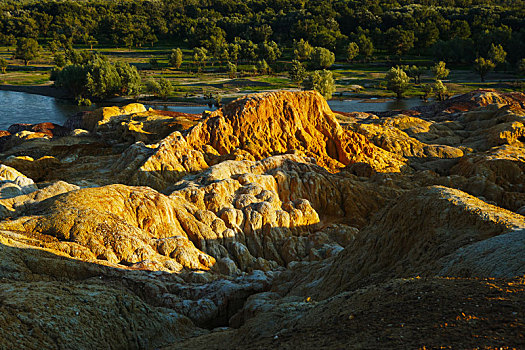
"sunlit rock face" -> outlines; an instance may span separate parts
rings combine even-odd
[[[195,348],[207,343],[212,348],[241,347],[250,337],[255,347],[286,346],[288,339],[299,340],[306,329],[318,329],[339,347],[348,347],[351,336],[342,327],[352,328],[354,318],[372,324],[382,317],[365,316],[379,296],[388,324],[405,323],[402,310],[418,307],[427,310],[440,309],[440,314],[429,312],[419,325],[432,334],[443,317],[456,317],[457,302],[474,298],[482,311],[488,303],[481,295],[490,295],[482,279],[491,277],[498,290],[514,318],[500,321],[490,307],[478,327],[509,327],[523,319],[524,281],[512,279],[525,274],[525,201],[524,94],[502,94],[492,90],[469,93],[425,108],[377,116],[363,113],[340,124],[337,115],[317,92],[275,92],[245,96],[214,112],[195,115],[147,110],[141,104],[105,108],[76,115],[62,127],[18,125],[2,136],[0,176],[0,346],[52,348],[56,344],[74,344],[80,348]],[[312,344],[322,347],[320,335],[313,331]],[[507,345],[517,340],[504,330]],[[427,289],[435,290],[437,298],[426,298]],[[460,331],[469,331],[469,323],[458,323]],[[399,345],[385,338],[376,344]],[[215,333],[211,328],[237,327]],[[342,319],[333,324],[334,314]]]

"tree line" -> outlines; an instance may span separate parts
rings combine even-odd
[[[418,0],[209,0],[199,1],[189,0],[71,1],[54,1],[50,0],[21,2],[10,0],[0,3],[0,44],[12,45],[20,38],[34,38],[49,44],[67,39],[76,45],[108,45],[122,47],[142,47],[160,42],[171,45],[205,48],[209,55],[220,57],[224,52],[224,48],[236,43],[243,47],[244,55],[239,59],[248,59],[252,45],[271,50],[272,42],[280,48],[292,47],[293,43],[303,39],[315,47],[323,47],[343,58],[353,55],[362,59],[371,59],[377,51],[387,55],[422,54],[450,62],[471,62],[478,57],[487,57],[492,44],[501,45],[508,54],[506,59],[513,64],[521,59],[525,50],[525,2],[521,0]]]

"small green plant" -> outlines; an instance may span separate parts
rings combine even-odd
[[[91,106],[92,104],[91,100],[90,100],[86,98],[80,97],[77,101],[78,106]]]
[[[231,62],[227,62],[228,75],[230,79],[234,79],[236,75],[237,69],[237,65]]]
[[[6,70],[8,66],[8,61],[6,59],[2,58],[0,58],[0,69],[3,75],[4,74],[6,73]]]
[[[434,85],[434,89],[436,93],[436,95],[439,101],[445,101],[443,100],[447,99],[447,94],[448,90],[441,80],[436,80],[435,84]]]

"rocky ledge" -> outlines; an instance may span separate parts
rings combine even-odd
[[[61,126],[48,123],[36,125],[14,125],[0,135],[0,348],[114,349],[187,348],[419,348],[524,347],[525,325],[525,95],[480,90],[428,107],[388,114],[342,113],[332,112],[323,98],[315,92],[278,92],[248,95],[217,111],[196,115],[149,110],[138,104],[80,113]]]

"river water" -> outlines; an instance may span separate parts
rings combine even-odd
[[[87,110],[96,108],[96,106],[88,107],[79,107],[69,101],[61,100],[51,97],[19,92],[6,91],[0,90],[0,130],[5,130],[11,125],[17,123],[27,123],[34,124],[44,122],[52,122],[58,124],[63,124],[69,117],[82,110]],[[378,112],[401,109],[405,109],[420,105],[424,102],[417,98],[411,98],[398,101],[394,100],[377,100],[373,99],[361,100],[332,100],[328,102],[331,108],[336,111],[347,112]],[[206,110],[210,110],[209,106],[160,106],[158,105],[153,108],[189,113],[199,114]]]

